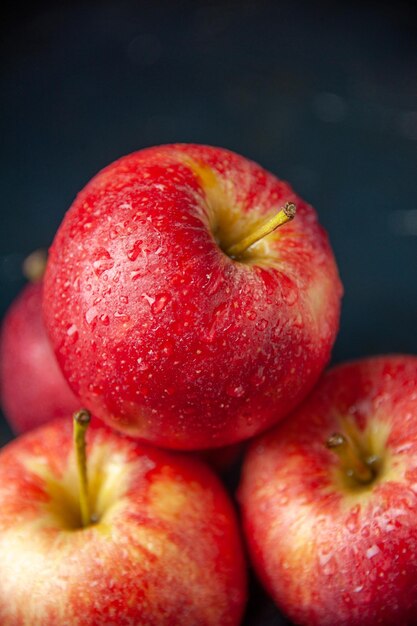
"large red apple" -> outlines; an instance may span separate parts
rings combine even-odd
[[[57,417],[69,417],[81,405],[70,389],[58,365],[46,333],[42,317],[42,283],[36,283],[27,285],[11,306],[4,320],[0,340],[0,391],[2,407],[14,431],[23,432]]]
[[[57,356],[72,388],[93,413],[122,431],[165,447],[195,449],[226,445],[252,436],[285,416],[311,389],[328,360],[338,326],[341,287],[331,248],[312,208],[296,196],[289,186],[250,161],[224,149],[193,145],[171,145],[143,150],[116,161],[97,175],[77,197],[59,229],[51,249],[45,279],[44,316]],[[286,203],[296,203],[296,218],[248,247],[264,231],[263,222],[294,207]]]
[[[106,429],[92,428],[87,437],[88,494],[92,523],[82,527],[76,464],[72,446],[71,420],[59,420],[31,432],[9,444],[0,454],[0,622],[2,626],[111,626],[139,625],[154,626],[237,626],[241,620],[246,594],[246,577],[239,532],[232,506],[220,483],[208,468],[194,460],[143,446]]]
[[[260,577],[276,602],[296,624],[308,626],[411,626],[417,624],[417,357],[394,356],[367,359],[337,367],[325,375],[311,396],[286,422],[260,438],[252,446],[244,464],[240,495],[245,529],[253,562]]]

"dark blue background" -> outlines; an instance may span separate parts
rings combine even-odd
[[[15,4],[2,22],[1,113],[0,259],[1,315],[22,286],[21,260],[36,247],[47,246],[76,193],[96,171],[119,156],[148,145],[175,141],[207,143],[227,147],[254,159],[293,185],[297,191],[316,207],[332,241],[345,288],[341,328],[334,352],[334,361],[382,352],[417,352],[417,59],[416,14],[408,3],[380,4],[376,10],[364,3],[358,6],[286,2],[126,2],[42,3],[26,9]],[[259,592],[252,597],[246,626],[283,623],[270,602]],[[11,435],[2,424],[2,443]]]

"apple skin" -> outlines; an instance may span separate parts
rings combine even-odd
[[[371,358],[338,366],[327,373],[311,395],[286,422],[256,440],[245,459],[239,493],[245,532],[253,564],[260,578],[275,601],[294,623],[307,626],[361,626],[365,625],[410,626],[417,623],[417,357],[397,355]],[[344,419],[354,424],[372,451],[380,456],[384,465],[373,484],[355,489],[347,488],[341,479],[339,460],[325,445],[326,439],[340,429]]]
[[[19,433],[24,432],[52,419],[60,417],[69,417],[80,407],[80,403],[70,389],[59,367],[49,341],[42,318],[42,283],[27,284],[9,309],[3,322],[0,340],[0,392],[2,408],[14,432]]]
[[[77,478],[70,420],[58,420],[24,435],[4,448],[0,454],[0,621],[3,626],[21,626],[28,624],[47,626],[123,626],[127,625],[168,626],[237,626],[241,620],[246,598],[246,571],[239,530],[232,505],[218,479],[205,465],[175,453],[166,453],[138,443],[106,429],[94,428],[87,433],[87,450],[91,506],[100,521],[86,528],[80,528]]]
[[[296,196],[289,186],[251,161],[221,148],[178,144],[146,149],[127,156],[106,167],[86,185],[67,212],[51,247],[45,278],[44,316],[56,355],[71,387],[91,412],[121,431],[163,447],[194,450],[229,445],[253,436],[285,416],[312,388],[328,359],[338,329],[341,289],[336,265],[325,231],[319,226],[314,209]],[[238,262],[222,251],[283,206],[288,200],[297,203],[297,217],[252,247]]]

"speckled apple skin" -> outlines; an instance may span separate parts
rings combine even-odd
[[[93,511],[99,515],[100,522],[85,529],[72,528],[67,519],[79,520],[78,485],[72,448],[71,422],[60,420],[26,434],[3,449],[0,455],[0,624],[6,626],[235,626],[240,624],[246,598],[246,572],[239,531],[232,506],[219,481],[205,465],[176,454],[158,451],[113,433],[108,429],[95,428],[89,431],[87,447],[90,491]]]
[[[314,210],[294,194],[290,187],[254,163],[225,149],[193,145],[171,145],[143,150],[120,159],[99,173],[81,192],[66,215],[52,245],[45,278],[44,316],[56,353],[68,381],[87,408],[117,429],[164,447],[198,449],[227,445],[248,438],[285,416],[312,387],[329,358],[338,327],[341,287],[334,258],[325,233],[318,223]],[[297,202],[297,216],[253,249],[266,259],[259,262],[248,256],[247,262],[234,261],[221,250],[214,236],[220,212],[230,209],[226,230],[231,233],[233,224],[259,220],[275,212],[287,201]]]
[[[372,358],[339,366],[328,372],[305,403],[284,423],[256,441],[251,448],[245,461],[239,494],[246,535],[253,563],[260,577],[276,602],[294,623],[305,626],[411,626],[417,624],[417,357],[403,356]],[[377,448],[385,452],[385,464],[381,477],[374,485],[352,494],[340,488],[334,478],[339,462],[335,454],[325,447],[326,438],[341,428],[339,418],[351,418],[363,433],[368,431]]]
[[[42,283],[27,284],[10,307],[3,322],[0,340],[0,394],[2,408],[15,433],[25,432],[43,423],[59,417],[71,417],[72,413],[80,407],[80,403],[69,387],[59,367],[49,341],[42,318]]]

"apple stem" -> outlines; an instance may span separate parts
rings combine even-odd
[[[257,242],[294,218],[296,213],[296,205],[291,202],[287,202],[283,208],[279,212],[259,226],[251,233],[239,241],[230,246],[225,252],[229,256],[235,259],[242,255],[247,249]]]
[[[82,526],[86,527],[91,524],[91,518],[88,488],[87,461],[86,454],[86,432],[91,419],[90,413],[86,409],[82,409],[74,413],[73,418],[73,439],[76,457],[79,485],[79,496]]]
[[[361,484],[369,484],[375,477],[375,471],[363,459],[359,451],[353,441],[349,439],[341,433],[335,433],[330,436],[326,442],[326,447],[336,453],[340,460],[343,469],[347,475]]]
[[[22,267],[23,274],[27,280],[33,283],[36,283],[41,281],[44,275],[46,267],[48,254],[46,249],[37,249],[30,254],[24,259]]]

